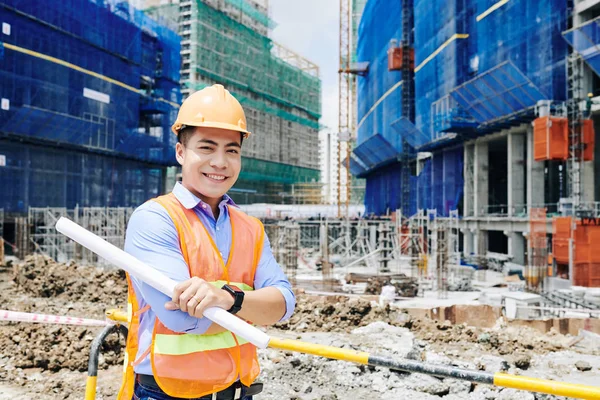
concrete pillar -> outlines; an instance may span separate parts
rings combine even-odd
[[[521,265],[525,265],[525,250],[526,242],[525,238],[521,232],[510,232],[508,235],[508,252],[513,258],[513,262]]]
[[[531,207],[540,207],[545,203],[544,194],[544,162],[534,160],[533,145],[533,127],[529,126],[527,130],[527,202],[528,212]]]
[[[464,249],[463,254],[465,255],[469,255],[473,253],[474,253],[474,234],[469,228],[465,228],[463,235],[464,239],[463,243]]]
[[[477,229],[474,235],[474,244],[475,246],[474,253],[480,255],[485,255],[487,251],[488,247],[488,231],[486,230]]]
[[[489,171],[489,163],[488,142],[484,141],[478,141],[475,143],[474,154],[474,169],[473,173],[474,177],[474,212],[475,216],[481,216],[487,214],[488,202],[489,178],[488,169]]]
[[[594,161],[583,162],[582,179],[582,189],[581,202],[593,202],[595,199],[595,174]]]
[[[474,144],[466,144],[464,147],[464,172],[463,170],[464,182],[463,209],[464,216],[474,216],[474,167],[475,163],[474,156]]]
[[[523,214],[523,206],[525,203],[525,156],[526,134],[523,132],[511,132],[508,136],[507,140],[508,152],[507,150],[508,166],[508,193],[508,216]]]

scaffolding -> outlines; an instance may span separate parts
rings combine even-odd
[[[529,237],[530,257],[529,264],[525,269],[525,277],[527,288],[532,291],[540,292],[543,288],[544,277],[547,276],[547,270],[548,242],[546,233],[547,227],[546,208],[533,208],[530,210],[529,233]]]
[[[316,188],[307,185],[319,181],[319,119],[321,115],[321,85],[318,66],[300,55],[270,39],[269,34],[274,24],[269,17],[269,1],[259,0],[179,0],[177,4],[159,5],[148,3],[151,14],[177,20],[181,37],[181,84],[184,97],[215,83],[223,84],[244,107],[249,131],[256,133],[244,143],[244,156],[243,169],[233,194],[235,201],[248,203],[259,202],[295,204],[310,204],[321,203],[321,196],[316,195]],[[304,187],[292,186],[301,183]]]
[[[18,255],[21,258],[28,254],[31,247],[34,253],[46,255],[59,262],[78,261],[88,265],[109,266],[110,264],[92,252],[72,241],[56,230],[56,223],[60,217],[67,217],[108,242],[120,248],[124,247],[126,227],[134,208],[114,208],[100,207],[67,209],[45,207],[47,208],[29,208],[28,213],[28,218],[16,218],[16,235]]]
[[[277,258],[282,266],[283,266],[287,276],[293,286],[296,284],[296,274],[298,267],[298,261],[300,246],[300,228],[297,222],[285,221],[278,224],[277,252]]]
[[[418,210],[416,214],[408,218],[401,214],[401,210],[397,210],[395,223],[396,241],[397,258],[402,261],[406,260],[410,266],[411,276],[422,278],[426,271],[425,265],[423,262],[426,250],[425,239],[425,216],[423,210]]]
[[[451,268],[455,276],[458,272],[457,267],[460,263],[459,238],[460,233],[459,224],[459,215],[458,210],[450,210],[448,217],[437,217],[437,209],[429,209],[427,212],[429,262],[434,264],[435,271],[436,287],[438,294],[438,298],[443,299],[448,298],[448,290],[450,274]]]
[[[134,209],[132,208],[115,208],[94,207],[90,208],[82,208],[79,212],[75,211],[79,223],[86,229],[120,249],[124,248],[127,223]],[[85,263],[106,266],[111,264],[99,257],[94,253],[86,248],[81,248],[77,258]]]
[[[248,90],[259,96],[270,100],[281,107],[294,107],[317,119],[321,114],[320,93],[320,81],[316,74],[319,68],[302,57],[291,57],[289,48],[285,50],[280,46],[275,46],[266,33],[257,31],[255,26],[249,27],[232,18],[225,5],[218,1],[182,0],[180,4],[179,31],[182,37],[182,83],[202,82],[202,78],[209,78],[239,89]],[[276,52],[284,52],[288,59],[280,59],[273,54],[273,47],[277,48]],[[302,61],[302,69],[286,61],[295,62]]]
[[[28,212],[27,225],[31,233],[30,237],[34,248],[34,252],[43,254],[59,262],[66,262],[75,259],[75,243],[66,236],[57,231],[55,227],[59,218],[65,216],[70,216],[66,208],[53,208],[49,207],[43,208],[35,208],[31,207]]]
[[[569,125],[569,157],[567,161],[567,167],[569,183],[569,193],[574,209],[578,210],[581,206],[583,164],[584,160],[583,155],[584,151],[583,136],[583,113],[581,112],[580,103],[584,100],[582,84],[584,69],[582,56],[578,53],[573,52],[567,59],[567,88],[568,92],[567,109],[567,114]]]

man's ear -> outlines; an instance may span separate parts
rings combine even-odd
[[[185,148],[182,143],[178,142],[175,149],[176,151],[176,160],[177,160],[179,164],[183,166],[185,157]]]

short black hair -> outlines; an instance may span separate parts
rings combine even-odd
[[[185,148],[187,145],[191,137],[194,135],[196,128],[195,126],[186,126],[184,125],[179,131],[177,136],[178,142],[182,144]],[[244,133],[240,133],[240,147],[243,143],[244,137]]]

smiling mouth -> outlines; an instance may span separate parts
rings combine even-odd
[[[203,175],[213,181],[218,182],[222,182],[229,178],[228,177],[220,175],[211,174],[203,173]]]

